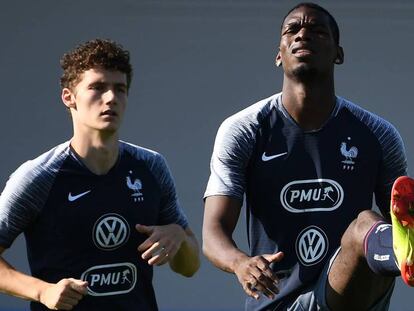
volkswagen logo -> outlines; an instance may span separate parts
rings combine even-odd
[[[314,265],[320,262],[324,258],[327,253],[328,249],[328,240],[326,235],[321,229],[316,226],[310,226],[301,231],[296,241],[296,250],[297,256],[302,264],[306,266]]]
[[[130,231],[128,223],[121,215],[116,214],[112,213],[113,214],[106,214],[100,217],[96,222],[94,226],[92,234],[94,243],[99,249],[106,250],[113,250],[119,247],[123,244],[128,240]]]

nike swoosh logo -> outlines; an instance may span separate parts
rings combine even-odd
[[[265,161],[269,161],[279,157],[283,156],[287,154],[287,152],[282,153],[273,155],[271,156],[266,156],[265,151],[262,156],[262,161],[267,162]]]
[[[86,191],[82,193],[76,195],[72,195],[71,191],[68,195],[68,201],[72,202],[91,192],[91,190],[87,190],[89,191]]]

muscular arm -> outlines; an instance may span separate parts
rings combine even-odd
[[[272,299],[278,292],[277,284],[278,280],[276,276],[270,268],[270,263],[280,261],[283,257],[283,253],[279,252],[275,254],[264,254],[254,257],[250,257],[239,249],[232,238],[233,233],[239,217],[241,206],[241,201],[227,196],[207,196],[205,203],[203,230],[203,252],[210,261],[219,268],[225,271],[236,274],[236,275],[246,294],[258,300],[260,292]]]
[[[211,196],[206,198],[205,203],[203,226],[203,252],[208,259],[216,266],[226,272],[234,273],[234,266],[241,259],[249,257],[245,253],[238,249],[232,238],[232,236],[240,214],[241,204],[239,200],[226,196]]]
[[[83,281],[72,279],[64,279],[56,284],[48,283],[37,278],[28,275],[18,271],[13,267],[1,256],[5,250],[4,247],[0,247],[0,292],[10,295],[28,300],[35,301],[42,303],[52,310],[71,310],[86,293],[86,289],[87,283]]]

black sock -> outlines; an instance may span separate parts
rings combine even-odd
[[[400,270],[393,250],[392,231],[392,225],[383,221],[377,221],[371,228],[366,235],[364,241],[364,250],[366,259],[369,266],[374,273],[386,276],[400,276]]]

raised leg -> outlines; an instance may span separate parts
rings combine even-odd
[[[382,217],[372,211],[367,210],[360,213],[356,219],[349,226],[343,236],[341,242],[341,249],[333,263],[328,276],[328,283],[326,289],[326,295],[327,303],[332,311],[341,311],[350,310],[357,311],[367,310],[386,293],[393,281],[394,277],[378,275],[373,272],[370,268],[366,260],[364,250],[364,241],[365,237],[375,223],[383,219]]]

